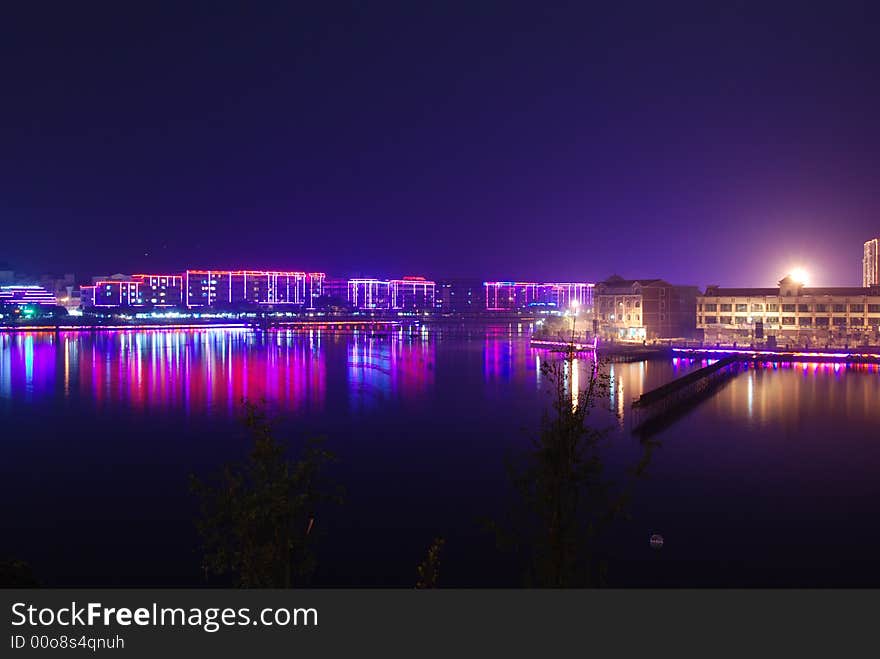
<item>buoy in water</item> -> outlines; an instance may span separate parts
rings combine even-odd
[[[663,547],[664,543],[664,539],[662,535],[656,533],[651,535],[649,540],[650,546],[654,549],[659,549]]]

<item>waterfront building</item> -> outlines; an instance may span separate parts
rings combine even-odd
[[[686,285],[673,285],[661,279],[643,279],[627,280],[615,275],[595,285],[595,300],[594,331],[603,337],[625,340],[650,340],[668,338],[692,338],[696,332],[695,317],[699,287]]]
[[[326,274],[322,272],[312,272],[307,274],[307,295],[306,304],[307,308],[313,309],[316,307],[318,299],[324,296],[324,283],[326,279]]]
[[[737,341],[744,343],[767,340],[804,345],[821,345],[840,342],[853,343],[875,343],[880,337],[880,287],[808,287],[788,276],[781,280],[776,288],[724,288],[711,285],[697,301],[697,327],[703,331],[706,341],[726,343]]]
[[[484,282],[486,303],[486,309],[490,311],[511,311],[526,308],[537,301],[537,282],[492,281]]]
[[[594,283],[519,282],[509,281],[486,281],[484,285],[487,311],[507,311],[542,308],[558,310],[567,310],[575,303],[584,308],[592,308]]]
[[[595,285],[591,283],[545,283],[538,286],[538,299],[560,310],[565,310],[577,307],[583,310],[590,310],[593,306],[593,296]]]
[[[880,238],[874,238],[864,243],[863,264],[863,287],[880,286]]]
[[[22,306],[39,305],[43,306],[48,305],[57,305],[57,300],[54,294],[43,287],[38,285],[2,285],[0,288],[0,305]]]
[[[435,282],[419,276],[406,276],[401,279],[394,279],[389,282],[390,292],[390,301],[391,309],[397,310],[422,311],[435,308],[436,286]]]
[[[163,307],[181,306],[183,302],[183,276],[167,274],[134,274],[131,279],[138,284],[138,293],[137,297],[139,305],[149,305]]]
[[[140,282],[130,279],[109,279],[96,281],[90,286],[81,286],[81,303],[84,308],[95,307],[121,307],[138,306],[142,304],[140,293]]]
[[[385,280],[374,278],[356,278],[347,280],[346,300],[355,309],[368,310],[372,309],[379,310],[420,311],[435,308],[436,283],[423,277],[407,276],[400,279]]]
[[[353,308],[362,310],[375,309],[391,309],[391,281],[372,278],[356,278],[347,280],[347,300]]]
[[[485,289],[483,281],[479,279],[451,279],[438,282],[435,300],[436,308],[445,313],[472,313],[483,312],[486,306],[485,301]]]
[[[183,290],[186,307],[211,307],[240,304],[283,305],[298,305],[310,307],[321,294],[325,274],[321,273],[289,272],[281,271],[228,270],[188,270],[184,273]]]

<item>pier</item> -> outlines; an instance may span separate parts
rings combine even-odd
[[[632,403],[633,421],[633,432],[649,433],[655,432],[710,395],[725,382],[739,373],[744,363],[741,356],[730,355],[716,362],[643,394]]]
[[[664,345],[656,345],[633,344],[618,342],[602,342],[598,343],[557,339],[531,338],[530,347],[562,351],[572,349],[576,352],[593,352],[603,361],[611,363],[623,363],[672,358],[672,349]]]

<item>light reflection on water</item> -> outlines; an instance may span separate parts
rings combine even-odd
[[[0,334],[0,398],[29,400],[53,396],[90,398],[98,407],[121,403],[136,411],[182,407],[189,413],[235,409],[243,399],[265,399],[289,410],[320,409],[327,403],[328,369],[333,373],[333,387],[345,386],[352,409],[367,409],[397,398],[423,397],[434,392],[438,341],[449,341],[427,331],[373,335],[369,333],[336,334],[317,331],[268,333],[226,329],[212,330]],[[735,392],[743,391],[741,412],[746,416],[765,415],[785,397],[798,394],[803,387],[792,381],[784,387],[761,387],[766,372],[789,370],[800,374],[804,382],[821,377],[843,378],[848,373],[880,373],[879,366],[813,363],[765,362],[751,365],[728,386]],[[548,359],[562,359],[558,353],[531,348],[521,331],[486,331],[482,339],[483,384],[501,387],[529,382],[541,390],[541,363]],[[608,365],[608,406],[623,419],[632,401],[645,392],[716,360],[675,358],[668,362],[640,362]],[[576,402],[576,389],[589,381],[592,362],[588,353],[574,361],[572,403]],[[344,354],[344,371],[336,365]]]
[[[228,420],[239,412],[241,398],[265,398],[287,415],[287,422],[326,432],[339,460],[340,479],[353,494],[335,518],[334,543],[325,547],[326,583],[409,584],[411,567],[430,538],[441,531],[450,537],[449,580],[462,585],[479,584],[488,563],[467,563],[485,538],[471,515],[500,504],[506,490],[505,451],[535,428],[546,402],[540,364],[555,354],[530,348],[524,327],[452,333],[421,331],[384,334],[215,330],[0,334],[0,404],[8,432],[1,436],[0,500],[29,502],[3,510],[9,550],[74,582],[89,583],[92,576],[130,575],[132,582],[149,583],[155,574],[198,574],[186,478],[241,454],[240,429]],[[827,567],[829,583],[858,583],[859,574],[846,574],[843,558],[851,553],[867,561],[880,539],[873,525],[851,525],[850,516],[873,520],[880,511],[876,474],[880,471],[880,370],[876,365],[752,363],[707,400],[657,435],[662,444],[635,504],[632,542],[625,536],[620,545],[648,566],[628,583],[657,584],[656,568],[669,559],[669,585],[701,584],[700,561],[723,560],[726,568],[711,574],[721,584],[737,559],[746,562],[742,574],[758,583],[807,583],[799,575]],[[609,365],[608,407],[625,416],[637,396],[715,360],[678,359]],[[618,467],[632,462],[636,439],[620,432]],[[586,354],[578,358],[571,379],[587,384],[592,363]],[[821,520],[823,548],[800,547],[800,538],[813,535],[816,518]],[[645,538],[659,529],[667,540],[661,556],[648,548]],[[68,510],[90,511],[87,526]],[[61,553],[54,541],[59,533],[68,539]],[[880,567],[870,573],[872,585],[880,585]],[[780,574],[793,574],[792,581],[773,581]],[[370,546],[352,557],[353,544]],[[115,544],[122,548],[112,556],[104,549]],[[120,520],[129,525],[123,534],[115,529]],[[57,504],[60,496],[69,502],[69,510]]]

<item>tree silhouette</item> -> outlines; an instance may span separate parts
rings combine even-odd
[[[584,587],[602,585],[606,582],[607,566],[599,549],[601,534],[613,520],[624,514],[630,495],[630,488],[606,478],[603,460],[603,453],[610,427],[603,427],[592,413],[609,391],[609,377],[597,355],[576,352],[573,340],[566,349],[543,362],[540,368],[552,400],[542,416],[539,432],[532,438],[525,454],[509,462],[508,468],[515,495],[515,505],[506,524],[490,523],[497,536],[501,548],[512,551],[523,559],[526,585],[537,587]],[[575,387],[573,374],[582,357],[589,361],[588,376],[584,388]],[[644,474],[650,457],[651,444],[643,444],[643,455],[631,474],[638,477]]]
[[[287,446],[275,438],[274,428],[265,413],[264,406],[246,402],[244,423],[254,443],[248,457],[243,463],[227,465],[213,484],[207,484],[192,475],[191,486],[201,503],[201,519],[196,523],[203,542],[205,575],[229,575],[237,586],[248,588],[290,587],[305,582],[316,567],[313,545],[317,512],[324,504],[341,502],[341,493],[329,494],[322,478],[322,469],[335,458],[323,445],[323,439],[306,439],[299,460],[293,462],[287,456]]]
[[[445,543],[443,538],[438,537],[433,541],[428,550],[425,560],[417,567],[418,579],[416,586],[417,589],[431,589],[439,587],[440,552]]]

